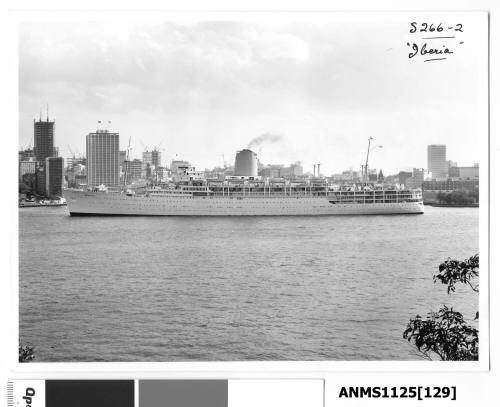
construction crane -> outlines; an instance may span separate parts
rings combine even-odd
[[[69,145],[67,145],[68,149],[71,154],[73,159],[77,158],[76,157],[76,156],[74,152]]]
[[[153,150],[158,151],[164,151],[164,149],[160,150],[160,148],[163,142],[163,140],[161,140],[159,144],[155,146],[153,146]]]

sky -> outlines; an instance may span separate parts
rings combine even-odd
[[[55,120],[55,142],[62,156],[85,153],[85,135],[96,130],[99,120],[111,131],[120,132],[120,148],[124,150],[131,139],[131,157],[140,158],[143,150],[159,146],[165,165],[174,158],[187,160],[200,169],[234,163],[235,152],[250,145],[259,154],[264,164],[289,164],[301,160],[306,171],[312,171],[313,163],[321,163],[321,172],[327,175],[349,169],[359,170],[366,158],[367,138],[374,137],[373,145],[383,145],[371,152],[370,167],[382,169],[385,175],[427,165],[427,144],[447,144],[447,158],[465,166],[479,161],[478,132],[485,127],[483,76],[486,61],[478,46],[479,36],[471,34],[468,24],[464,42],[448,60],[427,62],[408,58],[409,22],[407,18],[383,18],[379,16],[307,21],[294,20],[236,21],[166,21],[24,22],[19,27],[19,147],[33,144],[33,119],[41,113],[45,120],[47,103],[50,118]]]

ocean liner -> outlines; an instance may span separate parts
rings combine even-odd
[[[236,153],[235,163],[233,175],[215,179],[205,179],[204,175],[182,161],[182,167],[172,165],[171,171],[176,173],[176,177],[166,183],[132,188],[127,187],[127,164],[125,168],[123,187],[114,191],[103,185],[82,190],[74,189],[65,189],[64,194],[70,215],[100,215],[185,216],[210,216],[317,215],[371,215],[394,214],[420,214],[424,212],[422,193],[420,189],[405,189],[398,185],[384,185],[368,182],[368,160],[373,138],[369,137],[365,167],[365,182],[339,185],[330,183],[323,177],[316,174],[316,163],[313,177],[305,177],[300,174],[295,174],[290,177],[263,177],[258,175],[258,159],[256,153],[248,149],[244,149]],[[130,139],[126,162],[130,148]]]
[[[346,186],[331,185],[325,180],[310,180],[299,182],[281,180],[278,182],[243,177],[239,178],[213,182],[206,181],[203,185],[168,185],[111,191],[104,187],[83,190],[71,189],[63,190],[71,216],[84,215],[142,215],[165,216],[191,216],[308,215],[371,215],[394,214],[422,214],[424,210],[421,190],[399,188],[395,186],[381,186],[362,184]]]

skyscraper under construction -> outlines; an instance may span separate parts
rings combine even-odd
[[[38,121],[34,118],[34,153],[37,161],[44,163],[46,158],[51,157],[57,156],[57,151],[54,146],[54,121],[50,121],[48,115],[45,121],[42,121],[41,115]]]

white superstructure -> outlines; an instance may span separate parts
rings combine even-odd
[[[401,190],[393,188],[381,188],[355,187],[338,189],[326,184],[283,184],[272,185],[261,182],[247,183],[232,185],[219,184],[199,186],[180,186],[165,188],[146,188],[133,192],[129,190],[120,192],[88,190],[64,190],[70,215],[142,215],[165,216],[194,216],[305,215],[357,215],[380,214],[419,214],[424,212],[421,190]]]

